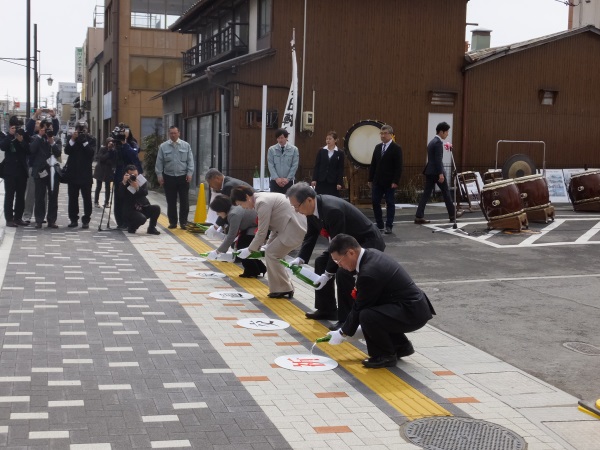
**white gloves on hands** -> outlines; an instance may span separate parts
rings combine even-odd
[[[260,251],[266,251],[268,246],[268,244],[264,244],[266,245],[261,246]]]
[[[300,266],[304,264],[304,260],[298,257],[290,261],[289,262],[290,265],[295,265]]]
[[[240,252],[237,256],[241,259],[245,259],[249,257],[251,255],[251,251],[247,248],[243,248],[245,249],[240,250]]]
[[[209,252],[207,258],[207,260],[211,260],[212,261],[217,260],[220,254],[217,250],[212,250],[214,251]]]
[[[316,283],[320,283],[314,289],[319,290],[323,288],[330,280],[333,276],[334,275],[327,272],[326,272],[318,278],[316,282]]]
[[[218,229],[217,230],[214,226],[210,226],[204,233],[207,238],[212,239],[216,239],[220,238],[223,233],[220,233]]]
[[[337,330],[335,331],[331,331],[327,334],[331,336],[331,339],[328,341],[330,345],[338,345],[343,343],[347,339],[341,334],[341,330]]]

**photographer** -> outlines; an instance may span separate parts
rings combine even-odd
[[[0,149],[5,152],[5,161],[4,174],[5,186],[4,213],[6,221],[6,225],[10,227],[24,226],[29,225],[22,220],[25,200],[25,194],[29,171],[27,163],[27,156],[29,153],[29,146],[26,139],[26,133],[24,129],[20,128],[15,124],[11,124],[9,130],[9,134],[0,141]]]
[[[127,136],[124,128],[117,126],[111,134],[115,145],[115,167],[116,165],[114,180],[115,186],[122,181],[125,169],[129,165],[134,165],[140,174],[144,173],[137,153],[127,142]],[[114,214],[118,229],[126,229],[128,225],[123,214],[123,207],[120,196],[115,195],[114,210]]]
[[[100,206],[99,199],[103,184],[105,188],[104,207],[109,207],[111,183],[114,179],[115,163],[115,145],[112,137],[109,137],[106,141],[106,145],[100,147],[95,158],[96,164],[93,177],[96,181],[96,186],[94,200],[94,205],[99,208]]]
[[[59,181],[58,175],[54,172],[54,180],[50,180],[53,173],[50,167],[48,160],[53,156],[60,159],[61,151],[54,141],[53,132],[51,121],[41,121],[39,127],[38,134],[31,139],[30,147],[32,174],[35,184],[35,200],[34,213],[37,229],[42,228],[42,223],[46,217],[48,223],[47,228],[59,228],[56,224],[58,204]],[[46,192],[48,195],[48,204],[46,208]]]
[[[160,215],[160,205],[151,205],[147,197],[148,193],[146,180],[141,177],[138,179],[139,174],[135,165],[127,165],[122,180],[118,185],[116,197],[121,199],[123,210],[123,218],[128,222],[128,232],[133,233],[150,218],[149,226],[147,230],[147,234],[158,235],[161,233],[156,228],[157,220]]]
[[[79,122],[76,127],[65,148],[65,154],[69,156],[67,164],[68,166],[68,213],[70,221],[68,227],[73,228],[78,226],[79,213],[79,193],[81,192],[83,203],[84,213],[82,217],[82,229],[88,229],[92,211],[91,189],[93,180],[92,177],[92,165],[95,151],[96,143],[95,139],[87,133],[87,123],[83,122]]]

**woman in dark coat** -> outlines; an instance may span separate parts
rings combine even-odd
[[[313,175],[313,179],[311,184],[318,194],[325,194],[340,197],[339,191],[343,188],[344,162],[344,154],[336,147],[337,135],[336,131],[329,131],[326,136],[326,146],[318,150]]]
[[[5,188],[4,211],[7,226],[12,227],[28,225],[22,219],[24,209],[25,195],[28,177],[27,155],[29,154],[29,147],[25,139],[25,130],[17,128],[14,124],[9,127],[9,134],[1,141],[0,146],[1,150],[5,152],[4,173]]]
[[[107,207],[110,199],[111,186],[114,176],[116,160],[115,155],[115,146],[112,138],[108,138],[106,141],[106,146],[100,147],[96,156],[96,164],[93,176],[96,181],[94,203],[96,207],[100,207],[99,198],[103,183],[105,189],[104,206]]]

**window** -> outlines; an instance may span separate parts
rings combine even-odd
[[[262,37],[271,33],[271,20],[272,0],[259,0],[258,23],[258,38]]]
[[[112,33],[112,2],[105,10],[105,15],[104,36],[105,41]]]
[[[110,60],[104,65],[103,76],[103,94],[105,94],[111,91],[112,83],[112,60]]]
[[[163,122],[162,118],[158,117],[141,117],[141,127],[140,144],[143,142],[144,138],[152,134],[156,134],[158,136],[163,136]]]
[[[131,27],[140,28],[167,29],[171,25],[186,11],[197,1],[195,0],[131,0]]]
[[[547,90],[543,89],[539,91],[539,99],[542,106],[553,106],[555,103],[558,92],[553,90]]]
[[[434,91],[430,93],[430,101],[431,105],[440,106],[454,106],[455,104],[456,93],[452,92],[442,92]]]
[[[130,59],[130,79],[129,88],[141,90],[165,90],[181,82],[182,78],[182,65],[180,59],[172,58],[161,58],[133,56]]]
[[[245,123],[245,128],[256,128],[260,129],[262,126],[262,110],[247,110],[245,117],[246,118]],[[267,121],[266,128],[274,129],[278,127],[278,110],[267,110]]]

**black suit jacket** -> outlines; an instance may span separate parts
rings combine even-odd
[[[309,261],[322,228],[326,230],[332,239],[338,234],[343,233],[352,236],[365,248],[376,248],[383,251],[385,247],[385,243],[376,225],[363,214],[358,208],[346,201],[337,197],[328,195],[316,195],[317,208],[319,217],[312,215],[307,217],[307,232],[305,236],[298,255],[305,262]],[[337,271],[338,265],[329,257],[325,271],[332,273]]]
[[[414,282],[405,270],[394,259],[375,249],[366,249],[361,259],[356,280],[356,298],[351,311],[342,327],[343,334],[353,336],[360,323],[359,318],[361,310],[368,308],[377,308],[378,312],[396,320],[401,324],[414,325],[424,325],[435,313],[434,309],[426,295]]]
[[[249,184],[241,180],[232,177],[226,176],[224,176],[223,186],[221,190],[217,192],[230,197],[232,189],[238,186],[244,186],[251,187]]]
[[[313,181],[343,186],[344,160],[344,155],[342,151],[334,151],[332,156],[330,159],[326,148],[322,148],[317,153],[313,175]]]
[[[369,176],[368,181],[385,188],[390,188],[392,183],[398,184],[402,173],[403,163],[402,149],[396,142],[390,141],[384,155],[381,155],[382,144],[377,145],[373,153],[371,164],[369,168]]]
[[[422,174],[429,175],[437,175],[444,174],[443,159],[443,143],[441,139],[436,136],[428,143],[427,150],[428,161]]]

